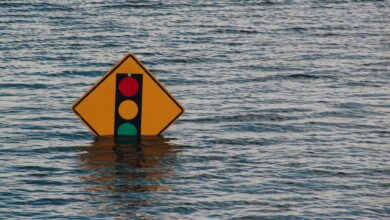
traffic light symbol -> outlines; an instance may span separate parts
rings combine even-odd
[[[142,86],[143,74],[116,74],[116,92],[115,115],[115,136],[137,136],[141,134],[141,124],[142,102]]]

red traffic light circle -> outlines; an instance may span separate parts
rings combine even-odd
[[[129,97],[133,96],[137,93],[139,89],[139,85],[137,80],[134,78],[130,76],[128,77],[123,78],[119,84],[119,89],[123,96]]]

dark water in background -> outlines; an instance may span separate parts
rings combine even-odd
[[[44,1],[33,1],[29,4],[2,0],[0,4],[0,218],[109,218],[171,218],[186,219],[254,217],[353,218],[390,218],[390,1],[225,1],[221,3],[182,1],[171,3],[156,1]],[[96,139],[71,111],[71,105],[128,51],[135,53],[187,109],[185,115],[161,137],[144,139],[139,143],[114,145],[111,139]]]

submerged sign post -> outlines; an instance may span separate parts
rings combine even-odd
[[[153,135],[159,135],[169,127],[184,111],[184,109],[153,75],[133,54],[127,54],[124,58],[115,65],[111,70],[106,73],[102,79],[74,104],[73,110],[88,127],[98,136],[130,136]]]

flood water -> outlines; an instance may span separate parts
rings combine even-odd
[[[218,1],[114,1],[110,0],[62,1],[4,1],[0,2],[0,219],[46,219],[114,218],[123,219],[163,219],[302,218],[387,219],[390,215],[390,1]],[[185,114],[161,136],[115,142],[109,138],[96,138],[71,111],[72,105],[117,62],[129,51],[135,54],[156,76],[186,109]]]

